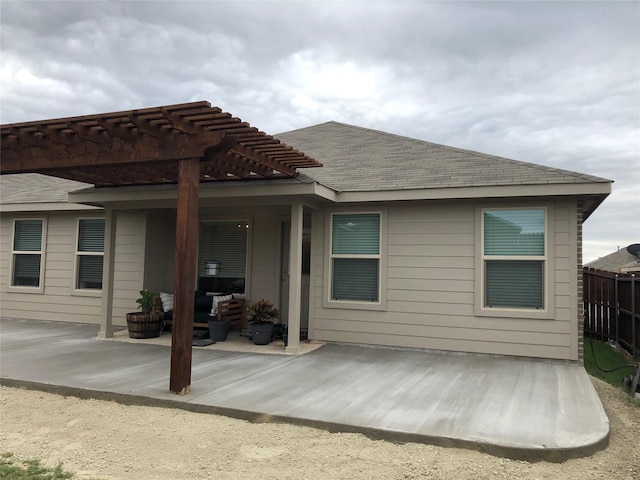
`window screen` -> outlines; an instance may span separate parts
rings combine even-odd
[[[104,241],[105,223],[104,219],[79,219],[78,230],[76,289],[102,289],[103,262],[104,256]]]
[[[332,242],[331,246],[332,264],[331,300],[339,300],[374,302],[379,301],[380,257],[380,214],[334,214],[332,220]]]
[[[545,254],[545,209],[498,209],[484,211],[483,218],[484,288],[484,307],[539,309],[544,308],[544,277],[546,261]]]
[[[219,264],[216,276],[223,278],[244,279],[246,274],[247,239],[248,233],[248,225],[246,221],[218,221],[214,222],[204,222],[200,224],[199,243],[199,260],[198,264],[199,276],[206,276],[206,262],[214,261]]]
[[[16,220],[14,226],[13,259],[13,265],[12,286],[21,286],[40,287],[42,247],[43,220],[39,219],[37,220]]]

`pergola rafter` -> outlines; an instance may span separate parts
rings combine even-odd
[[[112,186],[178,183],[178,161],[198,157],[201,163],[200,182],[265,178],[295,177],[298,168],[317,167],[321,164],[235,117],[205,102],[192,103],[94,115],[2,125],[2,158],[0,174],[36,172],[91,183],[97,186]]]

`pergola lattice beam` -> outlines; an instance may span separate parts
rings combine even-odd
[[[298,168],[322,166],[318,162],[206,102],[191,103],[128,111],[5,125],[0,126],[2,137],[2,161],[0,165],[0,174],[37,172],[90,183],[99,186],[178,183],[177,163],[183,159],[200,158],[202,165],[201,181],[259,178],[280,178],[284,176],[295,176]]]

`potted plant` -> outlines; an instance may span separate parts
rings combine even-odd
[[[154,338],[160,336],[163,324],[163,312],[155,310],[154,301],[157,294],[147,289],[139,291],[140,295],[136,302],[141,311],[128,313],[126,314],[129,337],[137,339],[150,338]]]
[[[256,345],[265,345],[271,342],[274,325],[273,320],[280,317],[280,312],[269,300],[263,299],[250,305],[247,310],[250,327],[251,337]]]

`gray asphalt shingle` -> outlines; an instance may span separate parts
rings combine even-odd
[[[300,170],[316,181],[338,191],[362,191],[449,188],[476,186],[520,185],[534,185],[556,183],[609,183],[607,179],[509,159],[497,156],[451,147],[332,121],[318,125],[276,135],[278,139],[323,163],[322,168]]]
[[[45,203],[68,202],[67,193],[73,191],[91,186],[84,183],[54,177],[35,173],[28,173],[26,174],[0,175],[0,204],[7,204],[32,203]]]

